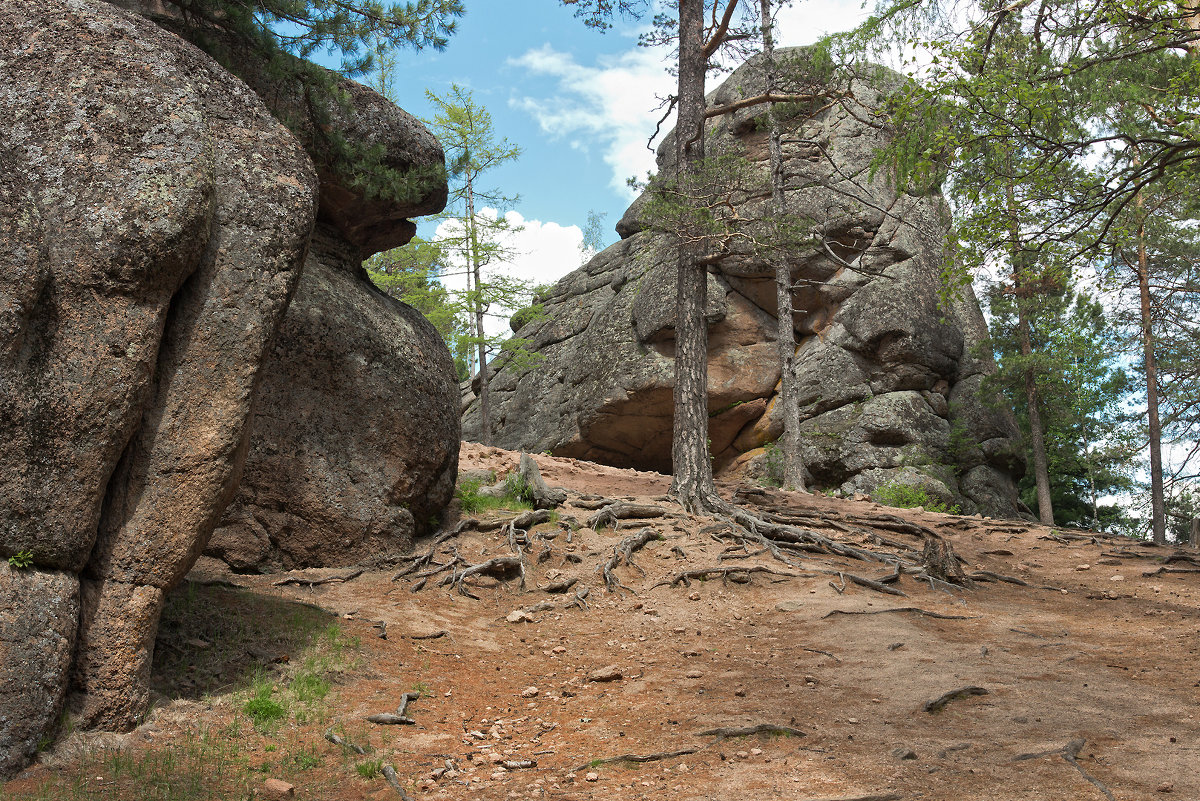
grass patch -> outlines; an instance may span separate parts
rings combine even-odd
[[[873,494],[873,499],[885,505],[900,508],[912,508],[920,506],[926,510],[937,513],[960,514],[960,508],[958,504],[950,505],[931,497],[923,488],[899,482],[890,482],[880,486]]]
[[[484,488],[484,481],[480,479],[460,480],[456,490],[456,496],[464,513],[471,514],[499,509],[516,510],[528,510],[534,508],[531,490],[528,484],[515,470],[505,478],[503,493],[498,495],[480,494],[480,490]]]
[[[355,769],[358,775],[364,779],[374,779],[380,776],[382,773],[383,762],[379,758],[355,764]]]

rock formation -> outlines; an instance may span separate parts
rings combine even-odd
[[[404,216],[432,211],[444,203],[444,183],[406,206],[356,198],[349,179],[310,155],[253,90],[199,50],[140,16],[96,0],[64,0],[54,3],[0,0],[0,298],[0,559],[0,602],[0,775],[22,766],[57,721],[70,685],[81,725],[125,729],[145,712],[150,658],[163,597],[188,571],[235,493],[250,442],[249,425],[266,354],[281,355],[274,341],[301,276],[315,219],[335,232],[327,237],[346,253],[397,244],[413,230]],[[401,167],[412,149],[422,170],[441,163],[442,153],[428,134],[397,148]],[[444,365],[450,411],[456,397],[447,353],[432,353],[428,331],[420,331],[412,351]],[[344,402],[356,389],[347,385],[323,402],[362,414]],[[314,449],[337,450],[355,443],[328,433]],[[445,477],[428,480],[431,506],[447,491]],[[298,414],[287,400],[261,407],[261,413]],[[380,308],[396,308],[360,286],[352,290]],[[379,135],[384,138],[412,128],[406,115]],[[374,126],[385,103],[369,99],[366,113]],[[374,418],[341,420],[342,430],[371,425]],[[404,316],[394,330],[420,327]],[[357,329],[325,334],[353,340]],[[325,369],[319,353],[304,368]],[[384,359],[362,369],[390,368]],[[304,294],[324,302],[316,288]]]
[[[297,292],[265,364],[252,429],[251,442],[239,491],[210,542],[208,553],[243,571],[377,563],[409,550],[414,536],[425,531],[451,498],[457,473],[459,392],[450,355],[438,333],[419,312],[371,287],[360,264],[362,258],[329,228],[318,225]]]
[[[870,111],[900,85],[900,76],[877,67],[858,75],[837,75],[809,90],[843,92],[841,100],[818,100],[790,109],[784,152],[789,210],[807,218],[814,242],[785,254],[792,269],[804,459],[814,487],[868,492],[889,481],[919,483],[935,496],[988,515],[1013,516],[1019,512],[1013,481],[1024,471],[1012,416],[989,406],[980,395],[980,381],[995,366],[977,350],[987,333],[980,309],[969,289],[948,306],[941,299],[948,212],[939,194],[900,194],[868,166],[890,135]],[[646,195],[632,205],[616,228],[622,239],[564,278],[544,298],[546,315],[518,331],[544,359],[532,370],[499,365],[491,380],[495,445],[669,473],[672,407],[675,265],[670,236],[651,230],[645,217]],[[776,356],[774,266],[769,257],[737,246],[708,273],[710,441],[715,467],[728,473],[758,466],[783,428],[775,409],[781,369]],[[717,117],[707,139],[709,153],[740,154],[767,174],[766,108],[760,104]],[[736,70],[707,100],[711,108],[763,92],[763,75],[756,60]],[[761,219],[769,198],[764,188],[738,199],[738,211],[747,219]],[[478,437],[478,409],[471,403],[464,414],[464,437]],[[673,134],[659,148],[659,169],[670,175]],[[806,70],[806,50],[781,50],[781,56]]]

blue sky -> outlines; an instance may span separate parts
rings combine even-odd
[[[520,253],[507,270],[540,283],[551,282],[578,266],[581,232],[590,210],[605,214],[606,245],[617,239],[612,229],[633,197],[624,182],[631,176],[643,177],[653,165],[653,153],[645,147],[659,116],[657,98],[672,91],[673,79],[666,70],[669,53],[637,47],[637,37],[645,22],[618,19],[606,34],[587,28],[556,0],[465,0],[466,13],[445,51],[398,52],[395,89],[401,107],[423,119],[431,113],[424,92],[443,93],[453,82],[468,88],[493,116],[496,132],[524,149],[520,160],[492,171],[486,184],[521,198],[510,218],[526,227],[514,244]],[[821,33],[849,28],[865,15],[858,0],[807,0],[779,12],[779,45],[805,44],[816,39]],[[420,229],[421,236],[434,236],[433,226],[425,222]]]

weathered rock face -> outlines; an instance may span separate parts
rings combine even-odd
[[[147,20],[99,0],[64,0],[54,4],[0,0],[0,255],[0,560],[24,551],[33,566],[0,574],[0,775],[21,766],[57,720],[70,686],[81,725],[122,728],[132,725],[146,709],[149,664],[164,595],[190,569],[237,489],[263,364],[298,282],[323,191],[312,158],[251,89],[208,56]],[[405,208],[378,209],[375,228],[339,232],[356,249],[403,241],[404,233],[384,234],[385,222],[440,206],[444,185]],[[441,151],[427,134],[414,148],[441,163]],[[417,351],[431,348],[428,337],[418,333]],[[436,503],[438,481],[431,480],[431,504]]]
[[[365,277],[358,252],[328,228],[318,226],[299,288],[267,360],[254,419],[251,444],[239,492],[211,541],[208,552],[241,571],[377,563],[408,550],[415,534],[425,531],[451,498],[457,473],[459,392],[450,355],[438,333],[420,313],[376,290]]]
[[[991,409],[979,396],[980,380],[994,366],[972,352],[987,334],[977,302],[969,292],[947,308],[939,299],[948,213],[941,197],[898,194],[881,175],[871,178],[867,165],[889,135],[868,113],[902,79],[881,69],[871,76],[850,81],[855,99],[821,109],[816,104],[791,119],[783,148],[789,209],[810,218],[817,245],[787,254],[796,288],[797,378],[802,408],[803,456],[814,486],[864,492],[919,470],[966,511],[1011,516],[1019,512],[1012,479],[1023,471],[1011,416]],[[617,226],[623,239],[560,281],[545,300],[547,316],[519,331],[545,359],[537,368],[524,372],[501,366],[493,379],[493,441],[500,446],[579,457],[616,465],[669,472],[673,376],[675,267],[670,238],[650,230],[642,217],[645,199],[638,198]],[[781,374],[776,354],[774,265],[751,250],[735,250],[710,271],[708,313],[710,440],[716,468],[729,473],[763,462],[763,447],[782,433],[775,402]],[[708,141],[709,153],[741,152],[766,174],[767,144],[762,105],[720,117]],[[738,70],[708,98],[712,107],[762,92],[764,78],[755,61]],[[742,197],[739,209],[749,219],[760,218],[770,198],[764,193]],[[478,410],[472,403],[464,414],[464,436],[478,438]],[[660,169],[669,170],[674,138],[668,137],[659,150]],[[780,52],[803,62],[802,49]]]

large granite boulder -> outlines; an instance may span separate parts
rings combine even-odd
[[[318,224],[299,287],[266,362],[252,428],[251,443],[239,491],[210,542],[208,552],[240,571],[266,571],[301,567],[380,564],[410,550],[413,537],[428,531],[453,494],[459,447],[459,391],[450,354],[436,330],[419,312],[375,289],[363,271],[359,252],[334,230]]]
[[[804,49],[780,51],[802,76],[803,91],[832,89],[845,93],[842,101],[789,106],[784,151],[789,210],[807,217],[814,241],[785,254],[793,275],[797,343],[796,378],[802,408],[803,456],[814,487],[866,492],[892,480],[910,483],[915,469],[966,511],[1014,517],[1019,511],[1013,480],[1023,473],[1014,421],[980,396],[980,381],[995,365],[978,352],[987,332],[971,289],[948,303],[942,281],[949,213],[940,194],[900,194],[869,163],[891,134],[872,113],[904,79],[882,68],[866,68],[853,75],[817,76]],[[546,317],[522,326],[519,332],[544,359],[533,368],[499,365],[491,378],[493,441],[503,447],[590,459],[609,464],[669,472],[672,410],[675,267],[670,238],[647,224],[645,196],[635,201],[616,228],[624,238],[560,281],[544,298]],[[764,450],[783,430],[776,403],[781,374],[776,348],[774,265],[770,257],[738,245],[709,272],[708,332],[710,439],[715,468],[728,475],[764,462]],[[751,106],[713,120],[707,141],[710,153],[745,155],[766,176],[768,153],[764,106]],[[759,61],[739,67],[707,100],[712,108],[764,91]],[[738,199],[738,210],[745,219],[764,219],[770,198],[764,186]],[[469,403],[464,414],[464,437],[479,437],[477,404]],[[659,170],[672,170],[673,134],[659,148]]]
[[[53,3],[0,0],[0,250],[0,560],[19,555],[0,577],[0,775],[22,766],[58,719],[70,688],[79,725],[120,729],[133,725],[147,709],[150,658],[164,596],[192,566],[235,493],[249,446],[256,391],[305,262],[320,196],[337,196],[343,210],[356,201],[333,191],[354,185],[348,176],[314,168],[314,159],[252,89],[204,53],[148,20],[99,0],[63,0]],[[441,206],[444,184],[408,205],[371,206],[376,225],[337,232],[360,251],[405,241],[405,216]],[[412,148],[440,166],[441,150],[427,133]],[[432,348],[426,335],[418,334],[417,352]],[[342,401],[356,391],[344,385]]]

